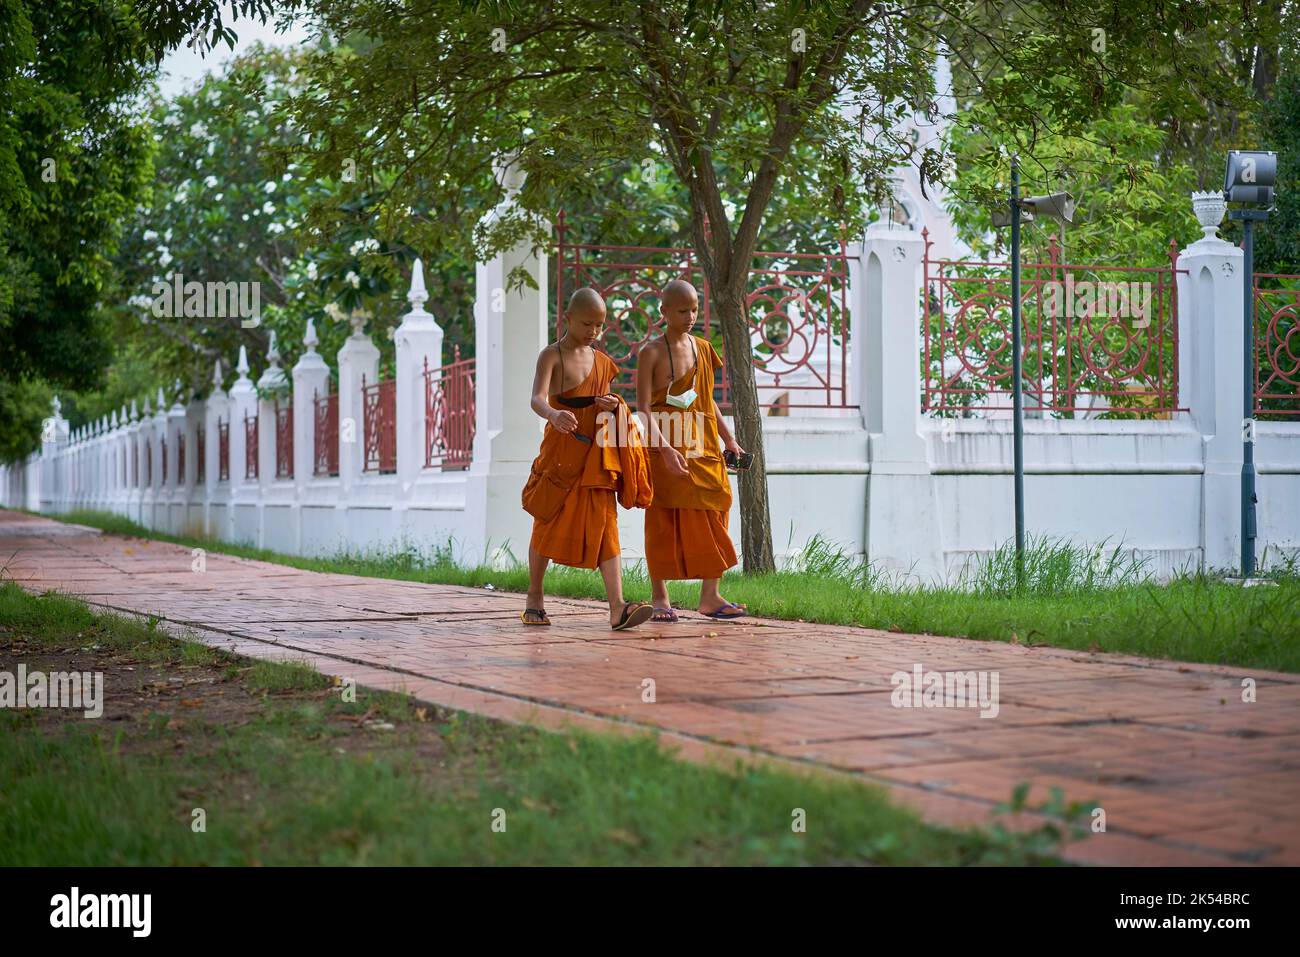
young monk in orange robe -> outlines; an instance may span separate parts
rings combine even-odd
[[[713,397],[714,373],[723,363],[710,341],[690,334],[698,316],[698,295],[691,283],[674,279],[660,294],[660,314],[665,326],[664,336],[646,345],[637,356],[637,409],[648,427],[653,498],[645,519],[645,547],[654,608],[652,621],[677,622],[667,589],[666,580],[701,579],[700,613],[722,620],[746,615],[743,606],[727,602],[718,591],[722,573],[738,561],[727,527],[732,494],[721,449],[744,453],[718,412]]]
[[[618,451],[596,445],[597,415],[617,412],[622,401],[609,390],[618,370],[613,361],[593,348],[603,332],[606,308],[598,292],[586,287],[574,292],[565,311],[566,332],[560,341],[543,349],[537,361],[531,408],[547,422],[541,446],[522,496],[525,510],[535,517],[529,550],[530,584],[522,620],[529,625],[550,625],[544,606],[543,578],[550,561],[581,568],[600,568],[609,602],[611,628],[623,630],[643,623],[653,613],[649,604],[623,601],[617,519],[618,490],[622,479]],[[645,482],[645,501],[650,495]]]

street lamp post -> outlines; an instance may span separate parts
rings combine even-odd
[[[1023,358],[1022,354],[1020,232],[1021,221],[1033,221],[1035,214],[1044,215],[1064,223],[1072,222],[1076,203],[1068,192],[1021,198],[1019,192],[1019,170],[1018,153],[1011,156],[1011,182],[1007,212],[997,210],[992,218],[994,227],[1011,226],[1011,264],[1013,413],[1013,469],[1016,557],[1016,582],[1018,590],[1023,586],[1025,538],[1023,428]]]
[[[1229,219],[1243,222],[1244,275],[1243,280],[1243,460],[1241,474],[1241,574],[1244,581],[1249,581],[1255,570],[1255,549],[1257,534],[1257,513],[1256,476],[1253,458],[1255,435],[1254,404],[1255,331],[1253,291],[1253,224],[1266,220],[1273,201],[1276,173],[1276,153],[1261,151],[1229,151],[1225,176],[1225,200],[1244,204],[1245,208],[1230,210]]]

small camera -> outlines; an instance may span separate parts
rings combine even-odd
[[[723,452],[724,462],[728,468],[734,471],[740,471],[747,470],[751,467],[753,459],[753,453],[745,452],[739,455],[728,449]]]

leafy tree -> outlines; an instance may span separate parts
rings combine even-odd
[[[326,33],[345,42],[314,56],[309,89],[293,104],[301,122],[328,137],[315,168],[330,172],[350,158],[361,168],[400,169],[384,199],[393,206],[448,202],[482,183],[496,153],[511,151],[529,174],[520,202],[529,211],[546,214],[581,189],[593,172],[628,160],[628,147],[651,143],[682,189],[678,219],[686,221],[721,322],[740,442],[755,454],[755,467],[740,477],[744,567],[749,573],[771,570],[773,562],[759,406],[754,383],[745,290],[763,224],[783,180],[814,179],[836,184],[826,205],[853,230],[866,218],[862,197],[900,162],[915,161],[929,179],[942,169],[938,154],[912,155],[912,146],[893,132],[902,116],[934,102],[931,62],[940,47],[953,54],[1000,124],[1037,131],[1050,123],[1064,136],[1115,107],[1126,84],[1145,79],[1152,60],[1174,63],[1165,79],[1196,80],[1177,75],[1175,50],[1215,39],[1214,3],[1187,2],[1170,9],[1066,0],[1047,3],[931,7],[868,2],[710,3],[696,0],[476,3],[321,0],[314,6]],[[1103,58],[1089,51],[1090,28],[1103,24],[1128,40]],[[504,224],[488,244],[517,240],[525,227],[517,222]],[[744,197],[731,212],[724,201],[729,194]]]

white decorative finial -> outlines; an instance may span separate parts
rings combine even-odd
[[[1191,193],[1193,209],[1203,233],[1202,241],[1221,242],[1217,229],[1226,211],[1226,201],[1222,192],[1218,191],[1208,191]]]
[[[278,367],[280,356],[277,345],[277,338],[275,330],[271,330],[267,358],[272,367]]]
[[[130,404],[130,420],[133,422],[137,421],[138,417],[137,401],[133,398]]]
[[[116,429],[118,425],[117,411],[113,409],[109,424],[112,429]]]
[[[314,325],[314,320],[309,316],[306,323],[306,328],[303,343],[307,348],[308,353],[315,353],[319,340]]]
[[[247,357],[246,346],[241,343],[236,369],[241,378],[246,376],[249,370],[249,366]]]
[[[219,389],[222,387],[223,376],[223,372],[220,358],[216,358],[214,365],[214,371],[213,380],[214,388]]]
[[[519,163],[520,154],[516,151],[509,151],[497,155],[494,161],[494,173],[499,186],[505,191],[507,200],[512,201],[522,188],[527,175]]]
[[[143,403],[143,415],[146,419],[150,416],[151,412],[150,400],[148,396],[146,396]]]
[[[428,299],[423,270],[422,262],[418,257],[414,262],[410,287],[407,298],[414,309],[420,310]]]
[[[61,410],[61,402],[57,395],[55,395],[52,400],[53,417],[59,417]]]
[[[163,409],[165,405],[165,398],[163,389],[160,385],[157,390],[156,402],[159,410]]]

